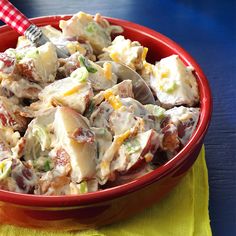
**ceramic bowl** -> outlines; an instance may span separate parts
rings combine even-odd
[[[202,146],[204,137],[209,125],[212,109],[212,103],[211,94],[207,79],[199,66],[189,54],[177,44],[170,39],[159,33],[145,27],[126,21],[118,19],[107,18],[110,23],[122,26],[124,30],[123,36],[132,40],[137,40],[144,46],[149,48],[147,61],[153,62],[172,54],[178,54],[186,65],[190,65],[194,68],[200,92],[200,106],[201,112],[199,122],[196,130],[190,141],[187,144],[175,157],[162,166],[140,178],[119,186],[97,192],[71,196],[42,196],[21,194],[0,190],[0,215],[1,223],[6,223],[20,226],[52,229],[75,230],[96,227],[118,221],[135,214],[161,200],[170,190],[174,188],[192,165],[196,159]],[[2,26],[0,29],[0,52],[10,47],[15,47],[17,39],[19,35],[7,26]],[[68,20],[70,16],[49,16],[31,19],[36,25],[41,26],[49,24],[58,28],[58,24],[61,19]]]

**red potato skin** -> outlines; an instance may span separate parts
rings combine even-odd
[[[156,137],[158,138],[154,138],[154,136],[155,134],[153,130],[152,132],[145,147],[142,152],[139,158],[135,164],[126,172],[128,174],[138,169],[148,161],[145,159],[145,155],[150,152],[151,153],[154,155],[160,144],[158,136]]]

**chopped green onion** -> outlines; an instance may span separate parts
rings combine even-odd
[[[83,83],[81,82],[86,82],[89,75],[88,71],[87,71],[86,67],[81,67],[77,69],[71,73],[71,77],[76,79],[80,82]]]
[[[46,129],[46,127],[44,127],[38,124],[35,124],[33,127],[32,132],[34,137],[35,136],[37,138],[40,144],[43,151],[50,146],[51,142],[50,137]]]
[[[18,53],[16,53],[16,60],[19,61],[24,57],[22,54]]]
[[[172,93],[177,87],[177,85],[175,81],[171,81],[169,82],[164,84],[163,89],[164,91],[168,93]]]
[[[145,107],[149,113],[150,112],[153,116],[155,116],[159,118],[163,118],[165,111],[165,109],[161,107],[156,105],[148,104],[149,105],[145,105]]]
[[[126,149],[128,153],[128,154],[132,154],[140,150],[141,148],[141,146],[138,140],[136,139],[132,139],[134,140],[129,140],[125,142],[124,143]]]
[[[88,188],[87,183],[88,182],[84,181],[79,184],[79,189],[81,194],[86,193],[88,192]]]
[[[0,162],[0,180],[2,180],[6,178],[10,173],[12,164],[12,160],[10,159],[6,159]]]
[[[98,25],[94,22],[89,22],[89,23],[86,27],[86,29],[85,27],[86,32],[91,33],[91,34],[96,32],[98,29]]]
[[[28,58],[36,59],[37,58],[39,54],[39,50],[37,49],[32,49],[34,50],[30,50],[30,51],[26,53],[25,57]]]
[[[44,164],[44,170],[47,171],[51,170],[51,168],[50,163],[51,163],[49,159],[47,159]]]
[[[39,156],[37,159],[33,160],[33,164],[34,168],[40,171],[42,171],[46,172],[52,169],[53,169],[54,166],[52,161],[51,160],[48,156]]]
[[[88,72],[92,73],[96,73],[97,71],[97,69],[91,66],[91,65],[87,58],[86,58],[82,56],[79,57],[80,65],[85,67],[86,68]]]

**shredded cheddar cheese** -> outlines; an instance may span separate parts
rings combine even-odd
[[[116,52],[112,52],[111,54],[110,52],[110,56],[113,61],[118,62],[119,62],[118,53]]]
[[[115,110],[119,109],[122,105],[121,101],[112,93],[113,92],[109,90],[105,92],[104,93],[104,97],[109,103],[113,108]]]
[[[170,72],[167,68],[161,71],[161,77],[163,78],[167,78],[169,75]]]
[[[112,78],[112,67],[111,63],[107,62],[106,63],[105,62],[103,66],[105,78],[108,80],[111,80]]]
[[[146,47],[143,48],[142,56],[142,60],[145,61],[148,50],[148,48]]]
[[[81,87],[82,86],[84,85],[80,84],[67,91],[62,95],[65,96],[69,96],[73,94],[78,92]]]
[[[128,137],[129,139],[130,134],[131,136],[131,132],[132,131],[128,130],[126,132],[118,136],[117,139],[118,144],[121,145]]]

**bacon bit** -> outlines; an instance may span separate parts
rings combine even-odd
[[[163,135],[164,133],[163,141],[162,145],[163,145],[164,150],[167,150],[172,152],[178,150],[179,146],[180,146],[180,142],[178,138],[178,134],[177,129],[170,131],[170,127],[171,128],[174,126],[170,124],[163,129],[162,130]]]
[[[22,117],[20,114],[20,111],[15,111],[14,114],[15,118],[15,122],[17,126],[17,130],[22,131],[27,127],[28,123],[28,119],[26,117]]]
[[[70,178],[66,176],[59,176],[55,177],[51,183],[51,187],[54,189],[57,189],[69,184],[70,180]]]
[[[64,187],[64,186],[69,184],[70,182],[70,178],[64,175],[63,176],[59,176],[53,177],[50,181],[48,180],[40,179],[39,182],[39,190],[41,194],[43,194],[47,193],[50,188],[50,195],[57,195],[57,194],[58,189],[60,192],[60,188]],[[52,189],[52,193],[51,191]]]
[[[72,133],[71,138],[80,143],[93,143],[95,139],[95,137],[94,133],[90,130],[85,128],[79,127],[81,128],[78,128]]]
[[[17,156],[18,158],[19,156],[19,158],[23,156],[24,152],[24,148],[26,143],[26,138],[22,137],[17,143],[17,144],[15,148]]]
[[[27,94],[30,94],[32,98],[33,95],[33,97],[37,96],[40,91],[40,89],[34,87],[30,87],[25,90]]]
[[[61,148],[62,149],[58,149],[56,153],[55,164],[61,166],[67,166],[65,165],[70,164],[70,157],[68,153],[63,149]]]
[[[36,75],[34,72],[33,74],[33,69],[35,69],[35,67],[33,61],[34,60],[29,60],[27,64],[25,63],[18,63],[17,65],[17,69],[20,75],[22,75],[25,79],[26,77],[29,81],[33,81],[34,82],[39,80],[39,78],[34,78],[34,74]]]

